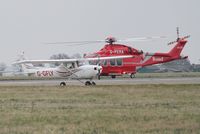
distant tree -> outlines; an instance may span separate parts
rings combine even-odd
[[[77,53],[73,55],[72,54],[71,58],[82,58],[82,56],[78,53]]]
[[[58,53],[60,54],[55,54],[50,57],[50,59],[64,59],[77,58],[82,58],[82,56],[78,53],[73,54],[72,56],[68,56],[67,54],[63,53]],[[58,63],[53,64],[56,66],[61,65]],[[64,65],[65,65],[65,64],[64,63]]]
[[[174,69],[184,72],[192,71],[192,66],[189,59],[178,59],[180,60],[175,60],[170,62],[164,63],[162,65],[163,67],[168,68]]]
[[[60,54],[55,54],[50,57],[50,59],[69,59],[70,57],[66,54],[62,53],[58,53]]]
[[[70,58],[67,54],[61,53],[57,54],[55,54],[50,57],[50,59],[70,59]],[[56,63],[53,65],[58,66],[60,65],[60,63]]]
[[[7,67],[5,63],[0,63],[0,71],[4,71],[6,68]]]

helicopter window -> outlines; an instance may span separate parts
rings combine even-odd
[[[103,66],[107,66],[107,60],[104,60],[102,63]]]
[[[89,64],[92,65],[92,63],[93,62],[89,61]]]
[[[115,66],[115,59],[111,59],[110,62],[110,64],[111,66]]]
[[[117,66],[121,66],[122,64],[122,59],[116,59],[117,65]]]

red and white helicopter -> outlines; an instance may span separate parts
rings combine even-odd
[[[92,64],[99,64],[103,67],[101,74],[100,73],[99,78],[100,80],[100,76],[110,76],[114,78],[119,75],[128,74],[129,74],[131,78],[134,78],[136,73],[139,68],[146,66],[172,61],[172,60],[183,59],[188,58],[188,56],[182,56],[181,53],[187,41],[186,39],[190,37],[188,36],[182,37],[179,37],[179,30],[177,26],[177,40],[169,43],[168,45],[170,45],[175,44],[175,45],[169,52],[165,53],[158,53],[160,52],[154,53],[150,53],[146,52],[146,53],[142,51],[126,45],[117,43],[115,42],[120,42],[139,41],[148,40],[160,38],[166,38],[163,36],[151,37],[135,38],[131,38],[123,40],[118,40],[118,41],[113,37],[109,37],[105,39],[107,40],[88,41],[68,42],[63,42],[49,43],[52,44],[64,44],[77,45],[81,45],[99,43],[106,42],[105,46],[101,49],[98,51],[91,54],[86,54],[83,56],[87,58],[96,57],[103,57],[118,56],[129,55],[134,57],[122,59],[112,59],[104,60],[100,62],[94,62],[93,60]]]

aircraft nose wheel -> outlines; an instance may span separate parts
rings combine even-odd
[[[67,85],[66,84],[65,82],[61,82],[60,85],[61,86],[63,87]]]

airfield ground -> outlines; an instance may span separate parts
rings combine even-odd
[[[188,78],[200,77],[200,72],[168,72],[166,73],[136,73],[136,78],[175,78],[180,77],[178,78],[183,77],[190,77]],[[4,77],[0,76],[0,81],[9,80],[35,80],[42,79],[44,78],[34,77],[21,76],[15,77],[17,76],[11,77]],[[116,77],[118,78],[130,78],[129,75],[124,75],[123,77],[119,76]],[[101,76],[101,78],[105,79],[109,79],[112,77],[107,77]]]
[[[200,84],[139,84],[135,85],[102,85],[89,87],[81,86],[68,86],[63,88],[56,86],[0,86],[0,133],[35,134],[35,133],[50,134],[54,133],[59,134],[107,134],[119,134],[148,133],[157,134],[170,133],[177,134],[200,133]]]
[[[147,84],[200,84],[200,72],[187,72],[183,73],[179,72],[180,73],[138,73],[136,74],[136,78],[131,79],[128,75],[122,76],[124,77],[119,76],[115,79],[111,79],[110,77],[101,77],[101,80],[94,79],[96,80],[93,81],[95,81],[97,85],[128,85]],[[61,78],[63,79],[56,79],[48,78],[50,79],[45,78],[29,77],[24,77],[20,76],[22,77],[0,77],[0,86],[59,86],[60,82],[62,81],[66,81],[67,86],[76,85],[84,86],[84,79],[82,84],[79,81],[75,80],[68,80]]]

